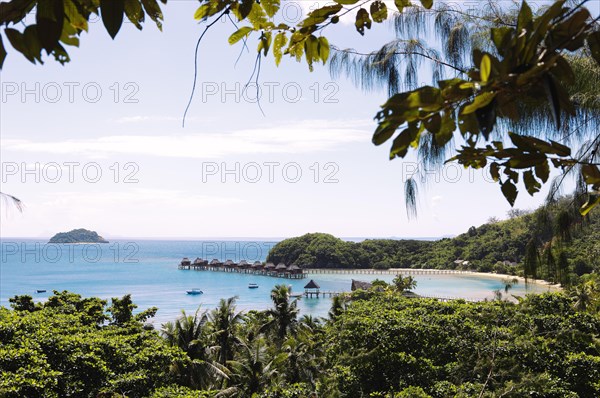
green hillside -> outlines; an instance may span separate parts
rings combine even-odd
[[[593,212],[585,218],[581,217],[566,198],[554,205],[543,207],[529,213],[515,211],[516,216],[502,221],[492,221],[477,227],[472,227],[466,232],[456,237],[432,241],[378,239],[359,242],[347,242],[328,234],[313,233],[285,240],[274,246],[268,256],[267,261],[274,262],[294,263],[306,267],[331,268],[413,268],[470,269],[485,272],[507,273],[541,278],[566,284],[577,275],[600,270],[600,212]]]

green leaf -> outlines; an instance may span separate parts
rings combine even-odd
[[[316,36],[310,35],[307,39],[304,44],[305,54],[307,62],[312,71],[312,67],[313,61],[320,59],[319,52],[319,41]]]
[[[442,120],[441,121],[441,116],[439,113],[435,113],[434,115],[424,120],[425,128],[431,133],[435,135],[439,133],[441,128]]]
[[[195,11],[194,18],[197,20],[202,20],[213,14],[210,14],[212,7],[210,3],[206,3],[202,5]]]
[[[380,23],[387,19],[387,8],[386,4],[379,0],[377,0],[370,4],[370,10],[371,16],[374,22],[379,23]]]
[[[358,32],[362,35],[364,35],[365,27],[370,30],[371,24],[371,19],[367,10],[363,8],[360,8],[357,13],[356,16],[355,26]]]
[[[163,15],[159,5],[156,0],[141,0],[143,6],[146,13],[156,24],[160,31],[162,29],[162,25],[161,21],[163,20]],[[219,2],[221,8],[225,6],[223,2]],[[166,3],[166,0],[160,0],[164,3]]]
[[[505,181],[501,186],[501,190],[504,196],[512,207],[514,204],[518,194],[517,186],[510,181]]]
[[[491,34],[492,40],[496,48],[502,56],[504,55],[504,51],[507,47],[507,43],[510,39],[513,31],[510,27],[499,27],[497,28],[491,28]]]
[[[72,0],[64,0],[64,9],[65,15],[71,25],[76,28],[84,31],[88,31],[88,22],[86,18],[82,15],[80,13],[75,5]]]
[[[523,169],[527,168],[534,167],[546,161],[547,159],[545,155],[538,153],[532,153],[530,154],[522,153],[520,154],[515,154],[507,161],[507,165],[511,168],[519,169]]]
[[[77,29],[75,28],[65,19],[61,37],[60,36],[60,41],[68,45],[75,46],[79,46],[79,38],[77,35]],[[37,41],[37,34],[35,37],[31,37]],[[27,41],[27,35],[26,38]],[[41,62],[41,57],[40,60]]]
[[[319,54],[320,58],[324,65],[326,63],[329,57],[330,50],[330,46],[328,41],[326,37],[322,36],[320,36],[318,40],[319,40]]]
[[[242,1],[239,5],[240,20],[244,19],[249,15],[252,10],[254,3],[255,5],[255,0],[242,0]]]
[[[0,69],[2,69],[2,67],[7,55],[3,42],[1,35],[0,38]]]
[[[490,174],[492,178],[495,182],[498,182],[500,178],[500,173],[499,175],[500,169],[500,167],[498,163],[494,162],[490,164]]]
[[[266,14],[271,18],[276,14],[280,7],[280,0],[261,0],[260,3],[263,8],[264,9]]]
[[[357,3],[359,1],[357,0],[335,0],[335,2],[341,5],[352,5]]]
[[[594,207],[600,204],[600,196],[594,195],[589,195],[588,201],[581,207],[580,212],[581,216],[586,216]]]
[[[265,57],[267,55],[272,41],[272,32],[268,31],[263,33],[260,39],[257,51],[259,52],[262,50]]]
[[[600,170],[597,166],[588,164],[582,166],[582,170],[581,170],[584,180],[586,183],[591,185],[600,184]]]
[[[548,160],[544,162],[539,164],[535,166],[535,172],[537,177],[544,183],[546,183],[549,177],[550,171]]]
[[[405,7],[407,7],[411,5],[410,0],[394,0],[394,2],[399,12],[401,13]]]
[[[125,13],[130,22],[131,22],[135,25],[137,29],[141,30],[142,26],[141,24],[144,20],[145,15],[141,3],[137,0],[125,0]]]
[[[523,177],[524,182],[527,192],[532,196],[540,190],[541,186],[541,185],[535,178],[532,171],[528,170],[524,172]]]
[[[343,8],[341,4],[334,4],[321,7],[309,13],[307,18],[303,21],[300,26],[307,27],[317,25],[323,22],[328,18],[333,15],[339,12]]]
[[[571,148],[568,147],[552,140],[550,140],[552,147],[556,149],[556,154],[562,157],[566,157],[571,155]]]
[[[251,32],[255,30],[251,27],[245,26],[240,28],[235,32],[229,36],[228,41],[230,45],[232,45],[236,43],[246,36]]]
[[[399,124],[389,121],[384,121],[378,125],[372,138],[372,142],[376,145],[380,145],[387,141],[392,136],[399,126]]]
[[[13,48],[22,53],[30,62],[35,63],[35,59],[32,55],[25,43],[24,35],[17,30],[10,28],[6,28],[4,32]]]
[[[36,14],[36,20],[38,37],[42,47],[49,55],[57,45],[62,33],[64,18],[64,10],[62,1],[56,0],[48,0],[43,2],[39,2]]]
[[[282,56],[282,49],[285,45],[287,41],[287,37],[284,31],[280,32],[275,36],[274,43],[273,51],[276,65],[279,66]]]
[[[421,0],[421,4],[422,4],[424,8],[429,9],[431,9],[433,5],[433,0]]]
[[[464,107],[461,113],[462,115],[466,115],[475,112],[476,110],[484,107],[491,103],[494,99],[497,93],[491,92],[483,92],[475,97],[472,103]]]
[[[600,31],[596,31],[589,34],[587,40],[588,47],[592,56],[599,65],[600,63]]]
[[[490,58],[488,54],[484,54],[482,58],[480,66],[480,77],[482,82],[487,82],[489,79],[491,72],[491,62]]]
[[[124,14],[125,9],[125,5],[124,0],[100,0],[100,7],[102,20],[105,27],[110,36],[114,39],[119,31],[122,25]]]
[[[517,32],[521,33],[532,21],[533,15],[532,11],[526,1],[523,1],[518,17],[517,24]]]
[[[401,132],[394,140],[390,152],[390,159],[393,159],[395,157],[405,157],[407,153],[410,146],[414,146],[414,142],[418,142],[420,136],[420,132],[415,123],[410,123],[408,127]]]

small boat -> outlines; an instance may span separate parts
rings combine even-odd
[[[248,288],[253,289],[255,289],[259,287],[258,284],[254,283],[249,283]]]
[[[39,293],[44,293],[47,291],[44,289],[38,289],[34,292]]]
[[[188,290],[185,292],[189,295],[199,295],[203,294],[203,291],[199,289],[191,289],[193,290]]]

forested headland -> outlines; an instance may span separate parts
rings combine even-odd
[[[578,276],[600,270],[600,214],[593,212],[584,217],[570,205],[570,198],[564,198],[553,206],[544,206],[532,211],[511,211],[507,220],[491,220],[478,227],[472,226],[468,231],[453,238],[444,238],[436,241],[414,240],[370,239],[360,242],[345,241],[325,233],[312,233],[282,241],[273,247],[266,261],[277,263],[296,264],[306,268],[427,268],[473,270],[481,272],[494,272],[545,279],[553,282],[565,284],[576,283]]]

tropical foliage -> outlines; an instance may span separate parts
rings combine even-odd
[[[520,397],[524,396],[590,398],[600,395],[600,328],[598,279],[596,274],[568,292],[528,296],[517,303],[501,300],[473,304],[458,300],[444,303],[431,299],[407,298],[395,287],[357,291],[334,301],[329,320],[299,315],[286,287],[278,286],[272,290],[273,308],[266,311],[238,312],[235,307],[235,299],[223,300],[214,311],[197,310],[192,316],[183,312],[178,319],[163,325],[160,334],[144,323],[148,312],[115,319],[115,306],[124,311],[135,306],[127,296],[113,301],[113,312],[107,311],[105,301],[95,298],[84,298],[68,292],[57,292],[44,304],[35,304],[28,295],[12,299],[12,310],[0,307],[0,397],[201,397],[278,398],[353,397]]]

